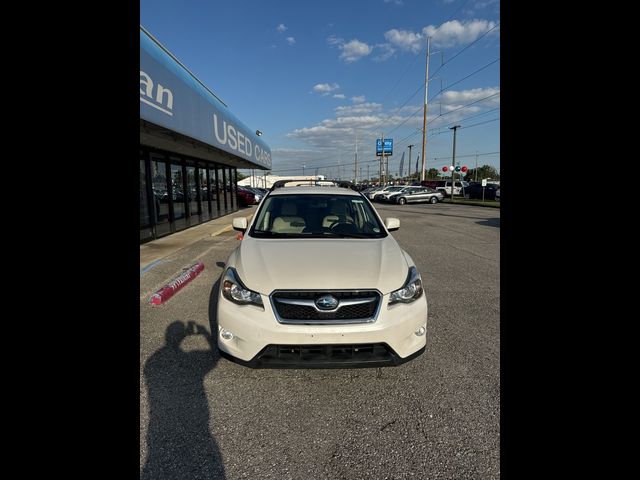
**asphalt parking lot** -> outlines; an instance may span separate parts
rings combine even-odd
[[[233,231],[202,239],[166,257],[140,276],[140,478],[211,479],[215,478],[342,479],[350,478],[492,479],[500,477],[500,209],[442,204],[374,205],[383,217],[400,217],[401,228],[392,235],[412,257],[422,275],[429,306],[426,353],[403,366],[368,369],[253,370],[220,358],[208,333],[216,330],[215,308],[218,280],[228,255],[239,243]],[[147,302],[152,293],[186,267],[202,260],[206,270],[164,305],[151,307]],[[191,334],[185,333],[188,322],[195,322]]]

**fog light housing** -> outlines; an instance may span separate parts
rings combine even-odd
[[[222,328],[220,331],[220,335],[222,339],[228,341],[233,339],[234,337],[233,333]]]
[[[422,336],[426,333],[426,329],[425,326],[420,326],[419,329],[414,332],[416,336]]]

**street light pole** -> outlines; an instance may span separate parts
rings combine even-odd
[[[455,179],[455,160],[456,138],[456,133],[458,128],[460,128],[460,125],[456,125],[449,128],[453,130],[453,143],[452,164],[453,168],[452,169],[451,193],[451,203],[455,202],[454,201]]]
[[[426,157],[425,153],[426,149],[426,128],[428,95],[429,69],[430,45],[431,41],[431,37],[427,37],[426,61],[425,82],[424,106],[423,111],[422,143],[422,153],[421,172],[420,179],[425,181],[425,175],[426,167],[425,163]]]

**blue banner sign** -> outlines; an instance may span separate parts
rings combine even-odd
[[[389,138],[389,139],[385,138],[384,141],[384,155],[392,155],[393,153],[393,139]],[[376,156],[382,156],[383,152],[382,151],[382,140],[380,139],[376,139]]]
[[[255,164],[257,168],[271,169],[271,150],[254,132],[239,121],[217,97],[210,91],[167,51],[141,28],[140,33],[140,118],[211,145]]]

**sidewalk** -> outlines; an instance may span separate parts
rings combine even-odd
[[[246,208],[242,208],[238,211],[215,219],[171,235],[145,243],[140,245],[140,268],[141,270],[153,263],[172,254],[181,249],[206,237],[215,236],[232,229],[232,219],[239,217],[250,217],[255,213],[257,205]]]

